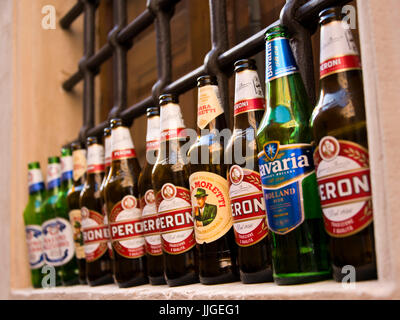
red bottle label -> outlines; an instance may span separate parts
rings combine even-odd
[[[135,149],[124,149],[122,150],[117,150],[112,152],[112,160],[119,160],[123,159],[136,158],[136,154]]]
[[[234,114],[235,116],[242,113],[259,110],[265,110],[265,100],[262,98],[253,98],[255,99],[250,99],[242,100],[234,104]]]
[[[172,254],[179,254],[187,251],[194,247],[196,243],[194,231],[191,202],[190,201],[190,192],[188,189],[181,187],[177,187],[170,183],[165,183],[156,197],[157,209],[159,216],[159,220],[163,250],[167,253]]]
[[[146,252],[151,255],[162,255],[162,248],[160,232],[159,219],[157,212],[155,197],[153,189],[149,189],[141,199],[142,216],[143,234],[145,241]]]
[[[104,216],[97,212],[90,210],[83,206],[81,210],[82,214],[82,229],[84,244],[85,257],[87,262],[92,262],[102,257],[107,250],[107,243],[109,240],[109,232],[108,225],[104,225]]]
[[[345,237],[356,233],[368,226],[373,220],[372,201],[368,150],[357,144],[349,141],[339,140],[330,136],[325,136],[320,142],[314,153],[314,158],[321,202],[326,230],[332,237]]]
[[[111,234],[112,244],[116,252],[120,255],[127,258],[139,258],[145,254],[145,248],[144,239],[142,234],[141,211],[137,200],[134,196],[128,195],[115,205],[110,214],[109,219]]]
[[[167,129],[161,132],[161,141],[165,141],[177,139],[186,138],[186,133],[185,128],[179,128],[177,129]]]
[[[229,193],[231,202],[232,214],[234,222],[234,230],[236,243],[241,246],[251,246],[262,240],[268,233],[268,227],[266,221],[265,201],[264,200],[261,184],[260,174],[256,172],[235,165],[230,168],[228,180],[229,182]]]
[[[321,79],[325,77],[334,73],[357,69],[361,71],[361,65],[359,57],[356,55],[348,55],[346,56],[335,57],[325,61],[320,64],[320,77]]]

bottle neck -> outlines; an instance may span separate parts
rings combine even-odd
[[[58,193],[59,190],[61,185],[61,167],[60,163],[49,163],[47,169],[47,188],[50,194],[53,194]]]
[[[72,155],[68,156],[63,156],[61,159],[61,166],[62,172],[61,181],[62,187],[66,192],[72,186],[73,182],[73,159]]]
[[[160,148],[160,116],[156,115],[148,118],[147,123],[146,145],[146,159],[151,159],[151,157],[157,157],[159,146]],[[151,161],[150,161],[150,163],[155,163]]]
[[[321,25],[320,40],[320,79],[322,84],[326,78],[332,75],[352,70],[361,70],[361,65],[358,50],[351,31],[350,28],[345,28],[341,20],[333,20]]]
[[[112,151],[111,140],[111,136],[106,136],[104,140],[105,152],[105,159],[104,161],[106,169],[108,167],[110,167],[112,158],[111,157]]]
[[[205,132],[217,130],[220,131],[226,128],[226,121],[220,97],[219,92],[218,86],[214,85],[206,85],[198,88],[198,101],[197,124],[197,129],[198,135],[202,135],[202,132]]]
[[[234,117],[234,129],[244,129],[251,127],[256,130],[260,122],[265,110],[265,102],[258,75],[255,70],[246,69],[236,73],[235,78],[235,94]]]
[[[136,154],[134,145],[130,133],[129,128],[121,126],[112,129],[111,140],[111,159],[113,164],[116,161],[124,160],[132,158],[136,158]]]
[[[73,151],[73,182],[75,186],[80,186],[84,184],[85,180],[85,176],[87,168],[86,151],[85,149],[79,149]]]
[[[45,187],[41,170],[39,168],[35,169],[30,169],[28,172],[28,182],[29,194],[31,195],[39,193],[45,189]]]
[[[100,173],[104,173],[104,147],[100,144],[93,144],[88,147],[87,166],[87,172],[88,178],[90,174]]]

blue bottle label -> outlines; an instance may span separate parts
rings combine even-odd
[[[296,144],[280,145],[279,141],[272,141],[265,144],[262,152],[259,153],[259,166],[267,212],[267,218],[269,229],[278,234],[285,234],[291,231],[301,224],[305,218],[303,200],[303,191],[302,182],[304,178],[314,173],[313,154],[311,145],[307,144]]]
[[[50,163],[52,164],[48,164],[47,171],[47,189],[50,190],[61,185],[61,165],[58,163]]]
[[[27,225],[25,229],[26,233],[26,238],[28,249],[28,257],[31,270],[32,269],[37,269],[43,266],[44,264],[43,244],[42,241],[42,231],[41,226],[37,225]]]
[[[28,172],[28,178],[29,192],[30,194],[35,193],[44,189],[44,184],[41,170],[39,169],[30,169]]]
[[[62,173],[61,180],[62,182],[73,178],[73,160],[72,156],[65,156],[61,158],[61,167]]]
[[[271,81],[275,79],[295,73],[299,72],[297,65],[290,47],[289,42],[287,38],[276,38],[271,40],[267,41],[266,46],[266,77],[267,81]]]

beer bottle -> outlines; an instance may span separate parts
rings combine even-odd
[[[161,239],[154,190],[152,184],[152,172],[158,152],[160,140],[160,119],[158,107],[147,108],[147,119],[146,152],[146,163],[139,176],[138,185],[140,200],[140,205],[142,212],[143,235],[145,240],[147,263],[147,272],[150,284],[154,285],[165,284],[163,262]]]
[[[141,212],[139,205],[139,197],[137,181],[140,173],[140,167],[128,127],[124,126],[121,119],[111,119],[110,124],[112,131],[111,137],[112,155],[112,159],[110,171],[106,181],[105,196],[109,223],[110,227],[114,258],[114,277],[119,287],[129,287],[148,283],[146,267],[146,260],[144,239],[142,235]]]
[[[275,26],[266,31],[266,83],[267,108],[257,133],[257,141],[259,149],[259,166],[267,212],[267,222],[272,235],[273,276],[276,283],[280,285],[311,282],[329,278],[331,274],[327,244],[327,236],[324,230],[311,147],[311,130],[309,124],[311,108],[304,86],[290,47],[286,29],[282,26]]]
[[[113,282],[111,270],[111,263],[108,251],[109,230],[108,225],[104,223],[105,218],[102,213],[102,209],[99,189],[104,176],[104,147],[99,142],[97,137],[87,137],[87,175],[85,183],[80,195],[80,203],[82,219],[82,230],[84,242],[84,247],[86,263],[86,277],[89,285],[94,286]]]
[[[334,279],[340,282],[347,272],[342,273],[342,269],[346,264],[355,267],[357,281],[371,279],[375,279],[377,275],[373,225],[373,215],[367,134],[361,66],[357,48],[353,39],[351,30],[342,26],[341,8],[330,8],[320,12],[321,36],[320,67],[320,93],[318,102],[312,116],[312,124],[315,146],[314,157],[325,226],[330,238],[330,248]]]
[[[33,288],[41,288],[43,275],[42,272],[42,267],[44,264],[44,259],[42,239],[42,234],[40,208],[45,199],[45,188],[39,162],[32,162],[28,164],[29,201],[23,213],[25,228],[29,263],[31,271],[31,280]]]
[[[58,240],[60,249],[64,259],[61,266],[62,282],[64,286],[74,285],[79,283],[79,272],[77,263],[75,257],[75,246],[74,244],[72,227],[69,218],[69,213],[67,199],[67,195],[69,190],[72,185],[73,164],[72,155],[72,150],[69,148],[61,148],[61,187],[56,204],[56,216],[60,224],[60,232]],[[61,227],[61,224],[66,227]]]
[[[45,202],[41,208],[40,213],[42,221],[43,243],[43,247],[45,262],[45,264],[51,267],[54,267],[55,273],[55,285],[58,286],[62,284],[62,273],[61,266],[64,260],[64,257],[59,246],[59,242],[60,229],[64,227],[59,221],[57,218],[57,212],[56,205],[61,188],[61,170],[60,159],[58,156],[48,157],[47,174],[47,197]],[[73,252],[66,252],[73,255]],[[52,283],[51,278],[49,283]]]
[[[69,219],[72,227],[74,244],[75,244],[75,254],[79,272],[79,284],[86,284],[86,264],[82,228],[82,217],[79,202],[80,194],[83,188],[85,182],[86,166],[86,151],[79,142],[75,143],[71,144],[73,163],[73,184],[69,190],[67,196],[67,201],[69,212]]]
[[[245,59],[235,62],[235,89],[234,122],[233,132],[225,152],[233,159],[228,169],[229,194],[230,198],[234,225],[235,241],[238,246],[238,263],[242,283],[252,283],[272,281],[272,268],[270,244],[270,237],[266,220],[265,203],[262,190],[258,164],[256,136],[256,132],[265,110],[265,101],[256,69],[255,61],[251,59]]]
[[[105,152],[105,174],[100,187],[100,197],[102,209],[102,213],[104,217],[104,225],[107,225],[109,230],[108,234],[109,238],[107,242],[108,248],[108,253],[111,260],[113,259],[113,254],[110,235],[110,230],[108,221],[108,217],[105,198],[105,191],[104,191],[108,175],[110,170],[111,164],[111,128],[108,127],[103,130],[103,141]],[[111,267],[113,270],[113,262],[111,262]]]
[[[160,228],[164,261],[164,273],[168,286],[178,286],[198,282],[198,259],[195,240],[188,179],[189,175],[189,168],[185,154],[182,149],[182,145],[187,141],[184,124],[177,96],[170,94],[164,94],[159,97],[161,141],[158,157],[152,173],[152,181],[155,195]]]
[[[197,118],[198,134],[197,141],[189,148],[190,166],[191,175],[189,179],[192,205],[193,210],[196,241],[199,249],[199,270],[200,282],[204,284],[215,284],[235,281],[239,279],[237,268],[237,251],[233,229],[233,220],[230,206],[228,181],[226,180],[227,166],[224,162],[224,148],[220,141],[220,132],[227,127],[223,109],[220,101],[216,77],[207,75],[197,78],[198,94],[198,114]]]

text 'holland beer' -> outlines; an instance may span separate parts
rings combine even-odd
[[[315,144],[314,158],[325,225],[326,230],[330,236],[330,248],[334,279],[339,282],[347,273],[342,273],[342,269],[346,264],[355,267],[357,281],[377,278],[373,228],[373,215],[367,134],[361,66],[357,48],[350,28],[344,28],[342,23],[341,8],[330,8],[320,12],[321,36],[320,67],[320,96],[312,117],[312,122]]]
[[[257,139],[259,150],[259,162],[260,172],[267,212],[268,225],[273,237],[272,248],[274,279],[277,284],[291,284],[317,281],[331,277],[331,273],[327,245],[327,236],[323,227],[322,213],[318,193],[311,144],[311,132],[309,124],[309,117],[311,109],[299,71],[290,48],[286,29],[280,25],[266,30],[266,82],[267,110],[257,132]]]
[[[114,261],[114,278],[119,287],[129,287],[148,283],[146,266],[145,245],[142,233],[141,212],[139,204],[138,177],[140,173],[140,168],[130,133],[129,128],[124,126],[121,119],[111,119],[110,126],[112,130],[111,136],[112,156],[111,168],[106,182],[105,191],[105,196],[113,250]]]
[[[73,186],[73,167],[72,150],[69,148],[61,148],[61,189],[56,204],[58,220],[67,227],[63,231],[63,236],[59,238],[59,245],[62,251],[71,250],[72,254],[65,259],[61,267],[61,274],[62,284],[65,286],[79,284],[79,271],[77,262],[75,256],[75,249],[72,226],[69,217],[69,211],[67,198],[69,189]]]
[[[45,188],[39,162],[32,162],[28,164],[28,175],[29,197],[28,203],[23,214],[25,227],[27,247],[28,249],[28,258],[31,271],[31,280],[33,288],[41,288],[43,275],[42,272],[42,268],[45,262],[44,259],[42,239],[42,222],[40,212],[41,206],[45,200]]]
[[[233,229],[233,220],[231,212],[228,181],[226,179],[227,166],[224,162],[224,149],[219,137],[219,132],[226,128],[225,116],[219,96],[217,81],[214,76],[202,76],[197,79],[198,93],[198,114],[197,118],[198,134],[198,139],[191,147],[188,154],[190,158],[190,168],[191,174],[189,180],[192,205],[193,210],[196,241],[199,249],[199,270],[200,282],[204,284],[212,284],[230,282],[238,280],[239,276],[236,265],[237,251]]]
[[[256,132],[265,111],[265,102],[254,60],[245,59],[235,62],[235,96],[233,133],[225,152],[232,160],[232,164],[228,166],[227,178],[229,183],[229,193],[234,224],[235,239],[238,246],[238,262],[241,281],[245,283],[252,283],[272,281],[272,266],[270,244],[270,236],[266,219],[265,205],[258,166],[258,152],[256,140]]]
[[[97,137],[87,137],[87,175],[85,183],[80,195],[80,202],[82,221],[82,231],[83,235],[86,264],[86,277],[89,285],[94,286],[113,282],[111,271],[111,260],[108,251],[108,244],[110,236],[107,221],[102,210],[100,195],[100,188],[104,175],[104,147],[98,141]]]
[[[67,199],[69,214],[69,220],[72,227],[73,239],[75,246],[75,254],[79,272],[79,284],[86,284],[86,264],[82,228],[82,220],[79,200],[82,189],[85,182],[86,167],[86,149],[83,148],[80,142],[71,143],[73,163],[73,184],[68,192]]]
[[[158,107],[152,107],[147,109],[147,124],[146,147],[146,163],[139,176],[138,184],[140,200],[140,205],[142,212],[142,216],[143,234],[145,242],[147,262],[147,272],[150,284],[154,285],[165,284],[163,262],[163,255],[158,214],[157,213],[156,200],[152,182],[152,172],[156,158],[158,154],[160,139],[160,113]]]
[[[198,258],[193,223],[189,184],[189,168],[186,156],[181,146],[187,141],[183,119],[177,97],[170,94],[164,94],[159,97],[160,113],[160,125],[161,137],[159,153],[152,174],[152,182],[154,190],[158,215],[158,221],[160,228],[164,262],[164,270],[165,278],[169,286],[178,286],[198,282]]]

